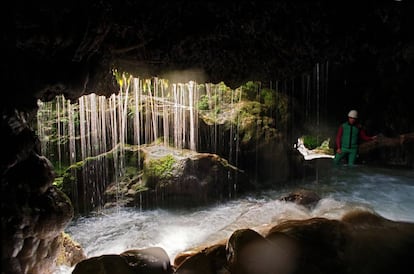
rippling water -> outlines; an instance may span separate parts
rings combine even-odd
[[[157,246],[164,248],[173,261],[176,254],[194,246],[210,243],[227,238],[238,228],[253,228],[270,223],[276,223],[286,219],[300,219],[318,216],[330,218],[340,218],[345,212],[355,208],[362,208],[374,211],[388,219],[414,222],[414,170],[408,170],[360,167],[344,167],[333,170],[315,178],[266,191],[245,196],[223,204],[194,209],[180,210],[151,210],[143,211],[131,209],[121,209],[114,211],[103,212],[95,216],[75,220],[66,229],[73,239],[81,244],[87,256],[91,257],[106,254],[118,254],[129,249]],[[300,205],[277,200],[282,196],[297,188],[304,188],[316,191],[322,198],[311,211]],[[62,268],[55,273],[71,273],[72,269]]]

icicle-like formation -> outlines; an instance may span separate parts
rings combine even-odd
[[[67,103],[68,117],[68,126],[69,146],[69,151],[70,165],[76,163],[76,144],[75,140],[76,136],[75,125],[75,118],[74,109],[72,105],[68,99]]]
[[[39,101],[38,124],[38,131],[42,144],[42,152],[48,157],[53,156],[54,161],[64,168],[83,160],[82,174],[73,174],[74,178],[82,179],[73,185],[74,203],[90,205],[90,208],[77,208],[81,211],[89,211],[102,205],[102,198],[107,184],[112,183],[119,187],[119,181],[125,173],[125,146],[149,144],[154,142],[179,149],[189,149],[196,152],[203,143],[202,151],[221,153],[232,164],[238,165],[239,147],[239,115],[237,111],[242,97],[242,90],[230,90],[223,84],[209,84],[199,85],[193,81],[185,83],[171,83],[167,80],[158,78],[144,79],[124,75],[119,79],[120,87],[119,92],[108,97],[91,94],[81,97],[73,103],[61,96],[54,101],[45,103]],[[212,126],[204,128],[205,132],[199,135],[199,114]],[[136,162],[140,163],[140,153]],[[203,104],[203,112],[199,109]],[[106,157],[110,153],[111,157]]]
[[[76,184],[73,190],[74,194],[80,191],[84,204],[90,203],[94,206],[99,205],[103,189],[103,185],[107,184],[108,171],[104,154],[112,150],[114,176],[116,184],[119,177],[123,176],[125,167],[124,148],[126,144],[149,144],[160,138],[165,146],[171,145],[175,148],[197,150],[198,142],[198,113],[196,108],[199,97],[197,84],[192,81],[186,84],[180,83],[170,85],[167,80],[157,78],[145,79],[123,76],[121,80],[119,93],[112,95],[108,98],[93,93],[79,98],[77,103],[72,103],[63,96],[58,96],[55,101],[47,102],[39,102],[37,131],[41,141],[42,154],[50,158],[57,168],[66,167],[74,164],[78,161],[84,161],[84,165],[82,177],[84,182],[83,189],[78,189]],[[95,161],[88,161],[92,157]],[[78,197],[74,197],[76,203]]]
[[[169,84],[167,80],[157,78],[149,79],[142,79],[123,76],[119,93],[113,95],[108,98],[94,94],[90,94],[79,98],[78,103],[72,103],[61,96],[57,97],[55,102],[39,102],[38,123],[38,133],[41,137],[43,155],[55,155],[56,161],[64,164],[71,163],[90,157],[94,157],[118,146],[121,152],[127,143],[140,145],[146,143],[151,143],[162,137],[163,145],[172,145],[177,148],[185,148],[197,151],[198,141],[198,116],[197,103],[199,99],[199,87],[196,82],[180,83]],[[47,137],[54,135],[56,139],[56,144],[53,152],[48,147],[51,141]],[[209,96],[218,96],[217,88],[214,88],[214,94],[207,88]],[[67,163],[62,155],[69,154]]]

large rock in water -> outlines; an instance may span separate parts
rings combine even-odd
[[[285,221],[276,225],[265,232],[259,233],[252,229],[240,229],[233,232],[226,244],[226,261],[221,268],[230,271],[221,273],[235,273],[239,274],[258,273],[273,273],[320,274],[324,273],[369,274],[410,273],[414,267],[413,253],[414,249],[414,223],[390,220],[368,211],[357,210],[346,213],[340,220],[317,217],[306,219]],[[199,258],[200,264],[206,261],[204,252],[208,249],[204,249],[191,255],[181,262],[177,270],[184,269],[192,271],[182,272],[187,274],[198,273],[194,258]],[[216,260],[220,260],[224,255],[220,255]],[[209,262],[216,261],[209,257]]]
[[[123,184],[120,188],[115,185],[110,186],[106,193],[108,201],[107,206],[111,206],[113,202],[117,202],[127,206],[139,206],[143,207],[162,206],[198,206],[228,199],[233,197],[249,188],[248,181],[243,171],[230,164],[224,159],[215,154],[207,153],[199,153],[194,151],[183,149],[177,149],[160,145],[147,145],[140,148],[141,153],[143,156],[143,163],[142,176],[137,179],[135,183]],[[120,200],[115,201],[115,194],[117,189],[121,189],[123,193],[117,196],[125,197],[124,201]]]
[[[180,254],[175,258],[174,263],[176,267],[175,274],[188,274],[192,273],[203,274],[212,274],[219,273],[223,274],[227,273],[225,267],[227,262],[226,257],[225,243],[218,243],[203,249],[199,252],[192,254],[195,256],[190,255],[186,257],[182,256],[185,254]]]
[[[294,191],[287,194],[280,198],[281,201],[293,202],[299,205],[302,205],[308,208],[311,208],[315,206],[319,201],[321,199],[319,195],[315,192],[311,190],[303,189],[298,189]]]
[[[165,250],[159,247],[149,247],[149,248],[130,250],[124,252],[120,254],[112,254],[93,257],[85,260],[77,264],[72,274],[87,274],[91,273],[98,274],[132,274],[136,273],[157,274],[171,274],[173,271],[169,258]]]

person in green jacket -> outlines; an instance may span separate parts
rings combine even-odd
[[[358,113],[355,109],[348,112],[348,121],[340,125],[336,137],[336,153],[334,159],[335,165],[339,165],[341,161],[344,157],[348,156],[348,165],[350,166],[354,165],[357,156],[358,150],[359,140],[368,141],[376,140],[376,136],[368,136],[357,121],[358,117]]]

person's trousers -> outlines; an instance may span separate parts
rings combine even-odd
[[[354,165],[357,155],[358,149],[356,148],[343,148],[340,150],[342,150],[340,154],[336,153],[334,159],[334,161],[335,165],[339,165],[341,161],[344,157],[348,156],[348,164],[349,166]]]

